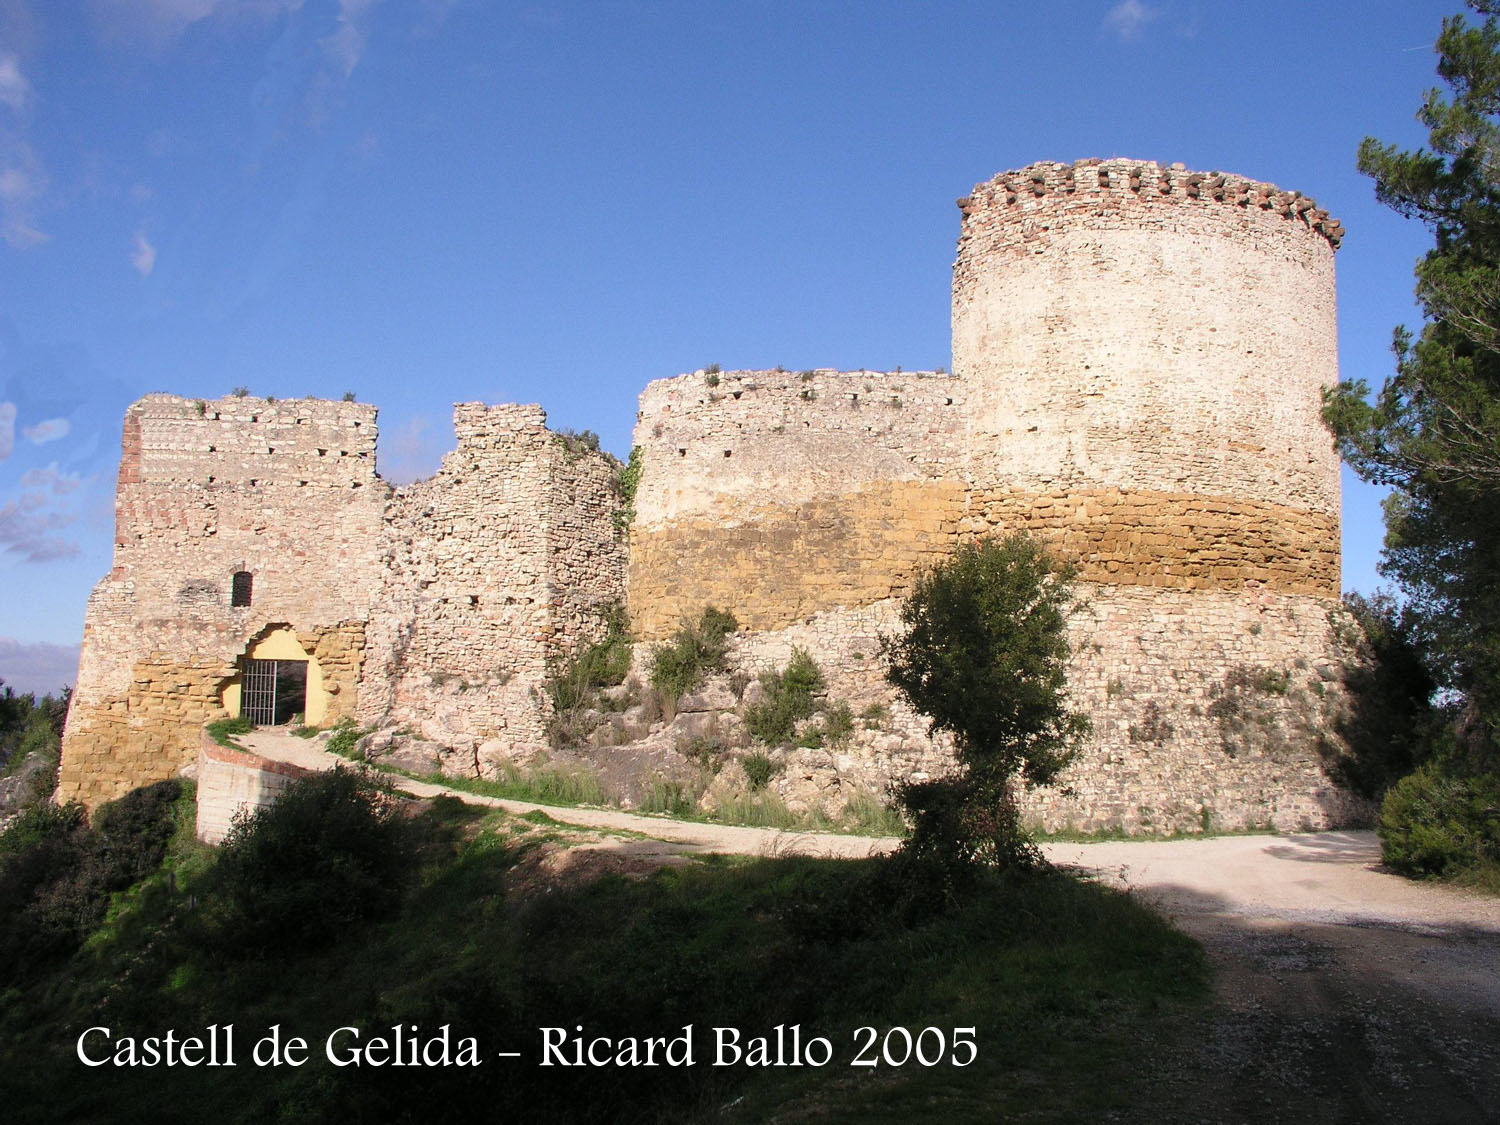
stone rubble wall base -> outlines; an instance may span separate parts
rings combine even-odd
[[[1358,656],[1348,645],[1348,623],[1335,600],[1274,592],[1179,591],[1079,583],[1081,608],[1069,623],[1071,704],[1089,716],[1093,730],[1059,786],[1031,791],[1024,802],[1032,823],[1049,831],[1190,832],[1264,827],[1287,831],[1367,824],[1374,810],[1331,781],[1328,769],[1343,750],[1336,727],[1349,706],[1344,671]],[[952,768],[951,739],[928,737],[926,718],[911,711],[885,681],[880,639],[898,631],[898,600],[817,614],[794,626],[739,636],[731,653],[736,666],[752,674],[785,666],[794,647],[808,650],[825,673],[828,701],[847,701],[856,717],[879,704],[884,712],[875,729],[858,719],[850,745],[791,752],[786,773],[773,784],[789,804],[837,806],[836,795],[857,786],[881,794],[900,781],[939,776]]]

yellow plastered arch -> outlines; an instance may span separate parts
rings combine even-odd
[[[302,648],[294,631],[288,626],[276,626],[251,643],[244,655],[252,659],[306,661],[307,667],[305,708],[303,722],[309,726],[321,726],[327,717],[331,696],[324,688],[322,672],[318,660]],[[237,672],[221,690],[221,703],[230,717],[238,717],[241,712],[241,673]]]

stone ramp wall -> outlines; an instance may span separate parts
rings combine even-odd
[[[217,846],[228,835],[236,815],[272,805],[294,781],[313,775],[313,771],[288,763],[271,760],[250,752],[221,746],[205,732],[201,734],[198,758],[196,833],[198,840]]]

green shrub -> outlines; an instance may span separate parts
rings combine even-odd
[[[745,756],[741,763],[750,785],[753,790],[763,789],[781,770],[781,766],[764,753],[756,751]]]
[[[1414,610],[1380,594],[1368,599],[1353,593],[1344,596],[1344,606],[1360,629],[1358,635],[1347,639],[1359,646],[1359,658],[1344,665],[1344,684],[1350,706],[1336,717],[1337,730],[1348,750],[1330,763],[1335,779],[1364,796],[1378,799],[1398,780],[1429,759],[1450,736],[1444,729],[1444,717],[1431,704],[1437,686],[1423,659],[1420,623]]]
[[[133,791],[99,809],[91,829],[82,806],[38,804],[27,811],[0,836],[0,978],[19,979],[31,966],[69,956],[103,920],[113,894],[140,882],[159,868],[177,824],[173,807],[183,789],[180,781],[168,780]]]
[[[835,746],[843,746],[850,738],[854,731],[854,717],[850,705],[845,701],[840,700],[827,709],[823,723],[823,734],[826,741]]]
[[[745,714],[746,726],[753,738],[769,746],[783,745],[792,741],[797,723],[813,714],[816,706],[815,695],[825,687],[822,673],[808,652],[795,647],[787,667],[780,672],[764,672],[760,678],[764,693],[762,701],[748,708]]]
[[[1456,876],[1500,865],[1500,776],[1489,774],[1466,776],[1450,772],[1442,763],[1428,763],[1392,786],[1383,801],[1378,829],[1386,864],[1402,874]]]
[[[651,659],[650,684],[664,695],[674,700],[699,686],[708,674],[723,671],[728,647],[728,636],[738,628],[738,623],[731,613],[709,606],[704,609],[697,623],[685,622],[668,642],[655,648]]]
[[[565,449],[572,460],[588,452],[598,452],[600,448],[600,438],[594,431],[586,429],[579,431],[566,426],[556,431],[554,436]]]
[[[136,789],[117,800],[100,807],[93,821],[94,852],[101,879],[112,890],[123,889],[147,877],[159,867],[176,828],[173,806],[182,794],[182,782],[172,779]]]
[[[1018,799],[1021,788],[1051,784],[1076,754],[1090,723],[1084,713],[1072,711],[1067,682],[1068,643],[1065,624],[1075,607],[1072,568],[1054,562],[1039,544],[1021,533],[959,546],[945,562],[918,576],[900,610],[902,633],[881,642],[889,680],[916,711],[930,717],[933,730],[953,733],[958,769],[950,778],[903,785],[895,795],[916,826],[901,852],[917,871],[930,867],[930,884],[950,893],[979,867],[1028,868],[1041,858],[1022,825]]]
[[[408,822],[397,811],[394,801],[352,772],[342,767],[293,782],[273,804],[236,817],[212,875],[205,908],[209,941],[217,947],[251,953],[290,953],[333,940],[349,925],[388,914],[398,904],[415,856],[415,841]]]
[[[600,687],[620,685],[629,670],[632,652],[628,616],[622,607],[615,606],[608,613],[605,637],[601,641],[584,647],[575,658],[548,680],[546,687],[556,712],[568,712],[595,703]]]

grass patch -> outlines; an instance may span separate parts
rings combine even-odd
[[[244,751],[245,747],[237,741],[236,736],[251,733],[255,726],[245,717],[239,716],[221,719],[208,723],[205,729],[215,743],[226,748]]]
[[[658,778],[653,780],[636,811],[644,815],[663,815],[677,819],[692,818],[697,810],[697,796],[691,789],[679,780]]]
[[[334,939],[305,941],[272,957],[263,948],[204,945],[200,926],[227,907],[215,865],[184,886],[160,878],[160,892],[117,914],[115,935],[20,983],[0,1007],[0,1073],[10,1120],[396,1120],[419,1107],[446,1120],[762,1120],[812,1116],[842,1120],[1000,1120],[1018,1114],[1058,1120],[1095,1120],[1118,1108],[1125,1079],[1150,1065],[1142,1044],[1160,1019],[1205,996],[1206,972],[1199,947],[1125,895],[1054,872],[984,880],[976,892],[937,915],[894,910],[886,860],[720,859],[659,870],[647,877],[552,881],[517,867],[535,848],[511,844],[454,802],[437,802],[403,822],[402,869],[380,884],[391,892],[372,909],[346,912]],[[73,1044],[82,1027],[109,1026],[123,1034],[231,1023],[237,1028],[237,1068],[80,1068]],[[486,1058],[481,1067],[331,1067],[323,1057],[322,1040],[338,1026],[360,1027],[367,1037],[399,1024],[476,1038]],[[690,1025],[694,1067],[540,1068],[540,1028],[578,1026],[591,1036],[678,1037]],[[864,1028],[973,1029],[979,1054],[971,1066],[850,1068]],[[827,1068],[714,1067],[713,1027],[739,1028],[742,1044],[780,1024],[828,1039],[835,1056]],[[304,1067],[247,1066],[249,1046],[274,1023],[312,1045]],[[316,901],[323,880],[349,877],[336,865],[280,868],[291,901]],[[362,839],[352,828],[318,838],[324,850]],[[277,827],[278,839],[318,828],[295,818]],[[521,1051],[520,1059],[496,1062],[500,1050]]]
[[[462,792],[483,796],[567,807],[578,806],[602,806],[609,803],[602,785],[597,776],[585,770],[561,770],[542,768],[527,771],[508,764],[502,766],[500,777],[490,779],[442,774],[422,774],[386,764],[376,764],[373,769],[440,785]]]
[[[363,761],[363,755],[357,750],[357,742],[371,731],[360,727],[358,723],[351,718],[346,717],[340,720],[333,728],[325,748],[329,752],[352,761]]]

